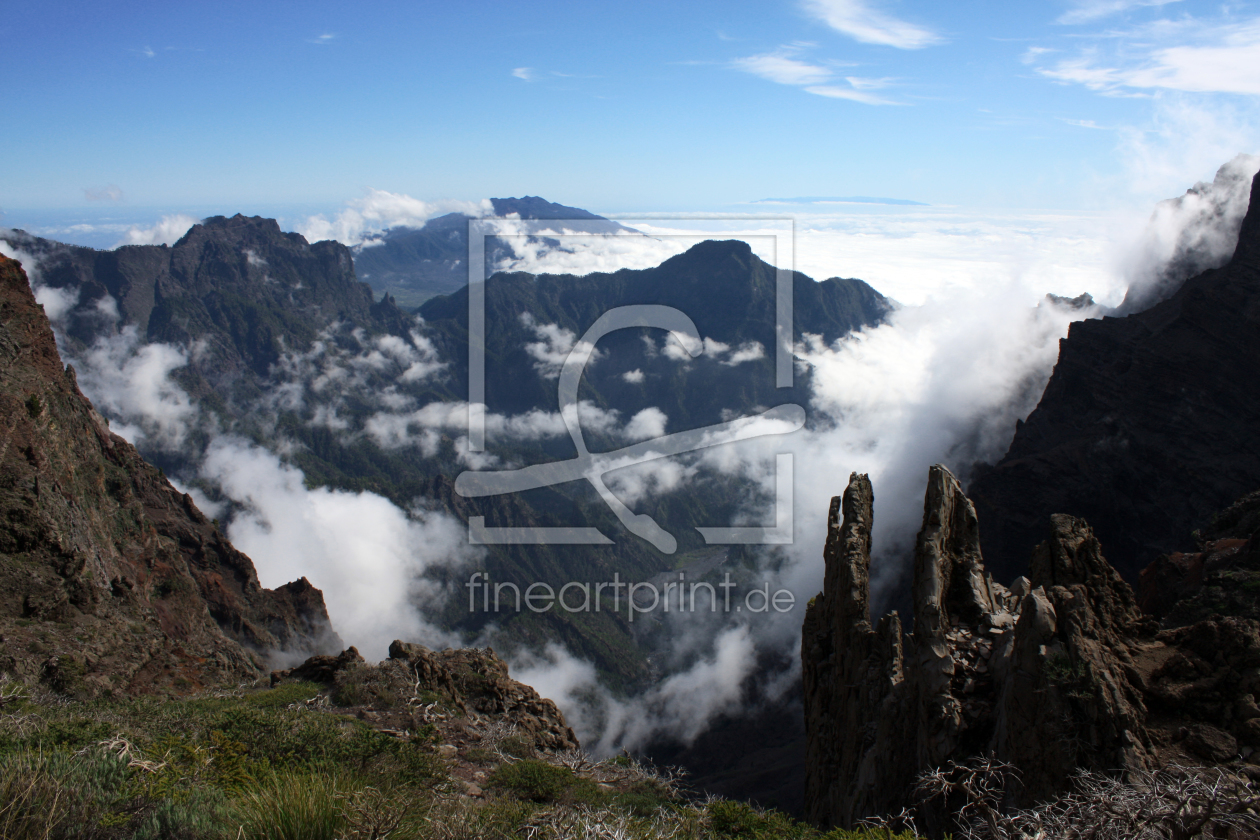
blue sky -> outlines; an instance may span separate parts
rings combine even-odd
[[[85,218],[157,212],[331,210],[376,188],[430,200],[533,194],[602,212],[731,208],[777,196],[882,196],[955,206],[1092,210],[1119,201],[1148,202],[1181,191],[1236,153],[1260,149],[1260,4],[1146,0],[1068,0],[940,3],[909,0],[769,0],[759,3],[556,2],[510,3],[10,3],[2,24],[7,123],[0,144],[0,223],[17,226],[47,210],[81,213]]]

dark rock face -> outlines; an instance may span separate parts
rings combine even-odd
[[[1260,734],[1260,622],[1222,617],[1165,633],[1139,611],[1132,591],[1102,555],[1100,543],[1088,525],[1073,516],[1055,515],[1031,562],[1031,579],[1019,578],[1009,589],[993,582],[982,566],[976,512],[946,468],[932,467],[914,566],[914,632],[904,635],[896,612],[872,626],[866,612],[872,497],[866,476],[853,475],[843,498],[831,501],[824,590],[807,609],[802,644],[807,743],[806,817],[821,825],[852,826],[857,820],[914,806],[912,787],[917,775],[951,762],[990,755],[1019,769],[1020,786],[1005,792],[1009,805],[1026,805],[1062,794],[1075,768],[1103,771],[1151,769],[1171,763],[1218,763],[1242,773]],[[942,814],[920,814],[922,824],[934,831],[949,830]]]
[[[985,525],[983,546],[991,568],[1000,580],[1018,576],[1049,515],[1060,512],[1089,520],[1115,566],[1129,582],[1158,555],[1191,548],[1191,529],[1256,485],[1260,465],[1260,313],[1260,180],[1255,180],[1234,257],[1226,266],[1193,277],[1168,299],[1136,315],[1074,323],[1060,346],[1059,360],[1038,407],[1017,429],[1009,451],[995,467],[979,469],[968,490]]]
[[[240,379],[244,371],[265,378],[285,349],[304,349],[329,324],[339,320],[387,328],[411,322],[387,299],[374,304],[371,288],[356,280],[350,250],[335,241],[308,242],[299,234],[282,232],[275,220],[237,215],[233,217],[211,217],[192,227],[174,246],[124,246],[108,252],[62,244],[15,232],[5,238],[39,259],[42,284],[74,292],[78,300],[66,320],[66,339],[84,347],[124,326],[134,326],[142,339],[187,347],[203,341],[189,367],[212,388]],[[122,318],[117,322],[101,316],[100,305],[108,307],[111,300]]]
[[[0,257],[0,505],[0,669],[33,679],[43,679],[67,693],[132,692],[192,688],[205,683],[256,678],[264,665],[261,656],[271,651],[308,652],[340,644],[329,627],[322,595],[303,579],[272,592],[261,587],[251,560],[232,547],[220,530],[123,439],[115,435],[78,389],[72,368],[62,367],[50,326],[18,263]]]

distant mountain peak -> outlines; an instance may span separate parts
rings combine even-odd
[[[490,198],[496,216],[505,217],[515,213],[523,219],[546,220],[606,220],[605,218],[582,209],[551,202],[537,196],[526,196],[519,198]]]
[[[467,284],[468,224],[475,217],[457,212],[431,218],[421,227],[393,227],[353,249],[356,271],[378,293],[391,293],[403,307],[415,306],[436,295],[452,293]],[[522,220],[560,223],[551,226],[567,232],[600,235],[623,235],[637,232],[616,222],[582,209],[556,203],[537,196],[490,198],[495,218],[515,217]],[[501,257],[511,257],[515,251],[506,240],[494,239],[487,249]],[[558,246],[556,240],[546,236],[546,247]]]

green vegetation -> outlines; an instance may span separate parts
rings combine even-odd
[[[560,756],[537,755],[526,739],[511,731],[466,754],[462,766],[439,757],[432,725],[417,733],[385,733],[336,711],[316,684],[295,682],[268,689],[242,688],[175,700],[149,698],[80,702],[0,678],[0,838],[15,840],[440,840],[529,836],[544,838],[595,837],[656,838],[798,838],[802,840],[888,840],[885,832],[821,832],[778,813],[724,800],[692,801],[682,794],[675,779],[642,766],[628,756],[596,763],[577,753]],[[481,794],[455,772],[457,767],[487,766]]]
[[[499,766],[490,777],[490,786],[510,793],[519,798],[541,803],[557,802],[563,800],[588,802],[595,798],[596,785],[589,780],[580,778],[569,768],[552,764],[536,759],[527,759],[512,763],[505,763]]]

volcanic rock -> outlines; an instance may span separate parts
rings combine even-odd
[[[992,581],[983,566],[976,512],[948,470],[939,465],[930,468],[923,525],[916,547],[913,587],[914,632],[903,635],[899,615],[891,613],[872,626],[867,616],[872,494],[866,475],[853,475],[842,499],[832,499],[825,556],[825,589],[808,607],[801,641],[807,735],[806,813],[818,825],[851,827],[862,818],[917,807],[913,785],[922,773],[979,756],[1014,765],[1020,782],[1003,792],[1007,804],[1022,806],[1063,794],[1073,772],[1081,767],[1104,772],[1153,769],[1171,763],[1237,763],[1238,743],[1260,744],[1260,623],[1244,618],[1217,619],[1166,632],[1139,611],[1133,591],[1104,558],[1099,541],[1086,523],[1069,515],[1051,515],[1045,539],[1034,551],[1029,574],[1010,591]],[[922,826],[944,830],[943,814],[923,813]]]
[[[996,466],[980,469],[968,489],[985,528],[982,546],[997,579],[1007,580],[1025,572],[1027,559],[1051,513],[1067,513],[1089,521],[1125,580],[1136,583],[1139,570],[1160,555],[1192,549],[1192,530],[1216,511],[1255,488],[1260,465],[1260,365],[1260,181],[1252,182],[1250,204],[1230,263],[1188,279],[1172,296],[1136,315],[1073,323],[1061,344],[1058,361],[1038,407],[1017,428],[1009,450]]]
[[[0,669],[25,679],[42,680],[63,693],[83,695],[193,689],[203,684],[252,680],[262,674],[268,653],[304,654],[340,644],[331,630],[321,594],[304,579],[274,591],[261,588],[251,560],[231,546],[218,527],[108,426],[78,389],[72,367],[62,367],[51,328],[18,262],[0,257]]]
[[[534,689],[509,677],[507,664],[490,649],[450,649],[435,652],[422,645],[395,640],[389,647],[389,658],[375,665],[366,663],[353,646],[336,656],[314,656],[292,669],[272,672],[271,685],[298,678],[327,684],[336,703],[380,723],[383,719],[401,728],[415,729],[427,722],[455,718],[460,729],[484,729],[491,726],[507,727],[531,744],[533,749],[547,753],[578,748],[578,740],[554,702],[540,697]]]

